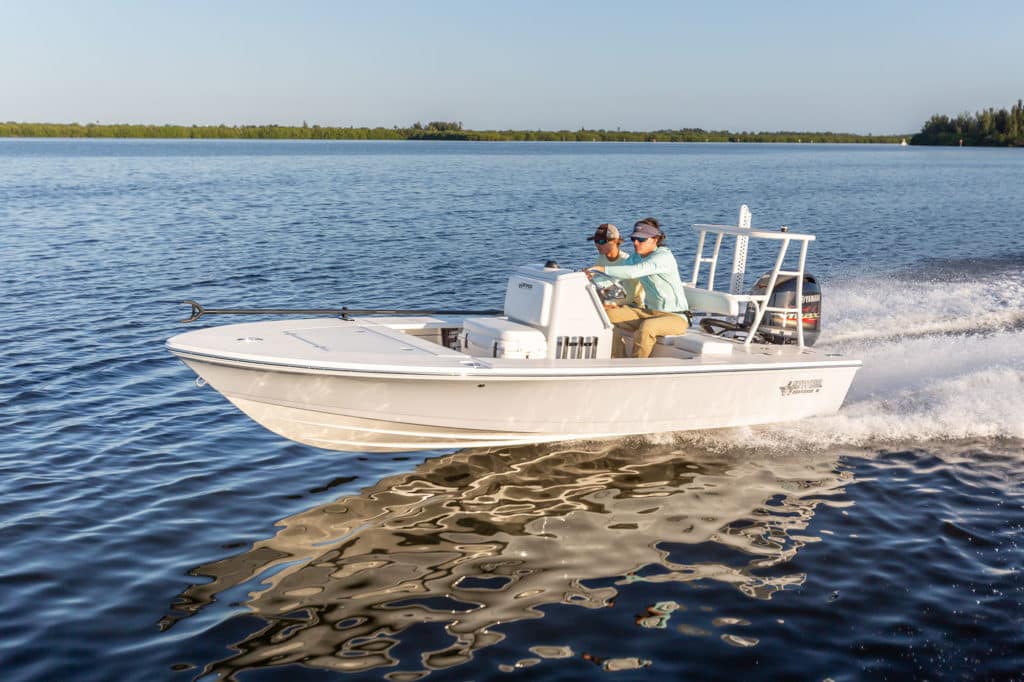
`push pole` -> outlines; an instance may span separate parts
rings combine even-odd
[[[345,307],[333,309],[209,309],[192,300],[186,300],[182,304],[191,306],[191,317],[181,319],[180,322],[187,323],[193,322],[206,315],[332,315],[347,319],[353,315],[380,315],[384,316],[399,315],[478,315],[482,316],[497,315],[502,315],[504,311],[495,309],[481,310],[437,310],[369,309],[352,309]]]

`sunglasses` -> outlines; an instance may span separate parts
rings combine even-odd
[[[596,239],[594,240],[595,244],[602,245],[609,243],[610,239]]]
[[[633,236],[635,237],[631,237],[631,241],[636,242],[642,243],[647,241],[651,237],[639,237]]]

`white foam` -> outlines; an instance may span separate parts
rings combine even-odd
[[[1019,269],[981,276],[969,281],[903,281],[896,279],[873,278],[835,283],[823,292],[823,334],[816,347],[862,358],[864,363],[839,414],[792,423],[682,435],[682,439],[715,449],[736,447],[783,450],[796,448],[825,449],[838,446],[871,448],[910,445],[939,441],[1024,439],[1024,275]]]
[[[823,330],[821,343],[839,345],[885,339],[961,333],[983,334],[991,331],[1018,330],[1024,323],[1024,272],[1011,270],[968,281],[911,281],[895,278],[869,278],[839,282],[823,291]]]

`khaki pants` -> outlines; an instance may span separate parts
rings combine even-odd
[[[641,358],[649,357],[659,336],[683,334],[689,327],[687,317],[677,314],[627,306],[618,306],[605,309],[609,319],[617,328],[613,342],[612,357],[625,357],[625,341],[617,330],[622,329],[633,331],[633,341],[634,357]]]

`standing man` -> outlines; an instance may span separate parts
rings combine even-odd
[[[617,278],[639,279],[644,291],[644,306],[633,305],[608,307],[606,311],[609,319],[616,327],[633,332],[634,357],[643,358],[649,357],[659,336],[683,334],[689,326],[688,306],[675,257],[667,247],[662,246],[666,236],[655,218],[646,218],[637,222],[630,237],[635,253],[622,264],[600,265],[591,268]],[[613,357],[621,357],[625,355],[621,339],[616,339],[613,349]]]

